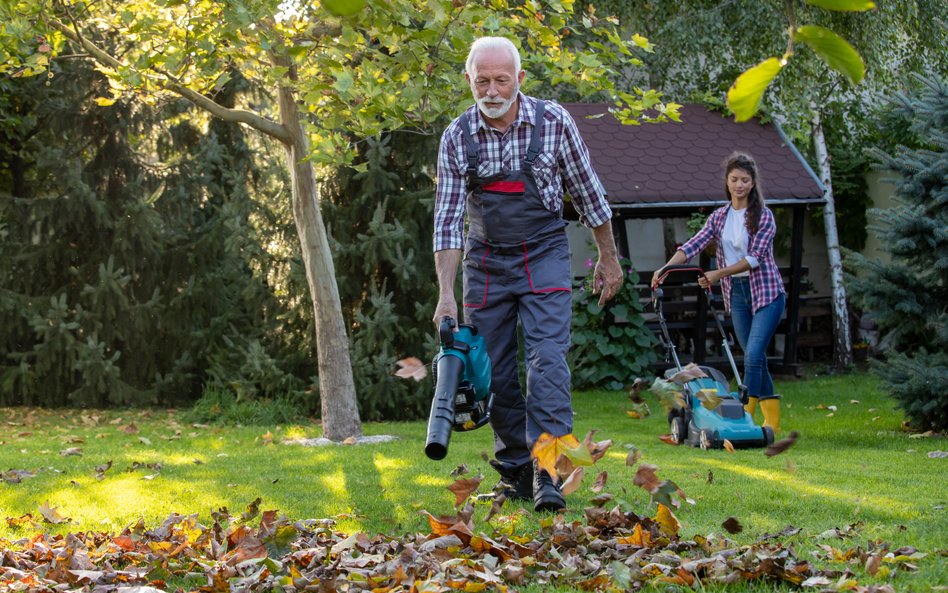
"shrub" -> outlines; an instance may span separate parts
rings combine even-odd
[[[573,293],[572,346],[568,357],[572,373],[572,384],[575,389],[603,388],[608,389],[622,389],[648,370],[656,358],[654,350],[656,340],[652,332],[646,326],[641,314],[644,309],[638,290],[639,276],[626,258],[619,262],[626,271],[622,286],[615,298],[603,307],[598,306],[598,296],[592,294],[592,263],[587,261],[591,273],[576,282]]]

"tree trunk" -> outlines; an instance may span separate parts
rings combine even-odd
[[[361,423],[358,410],[347,336],[327,233],[318,205],[314,171],[311,163],[305,159],[309,153],[307,136],[300,122],[294,90],[282,86],[279,90],[279,104],[281,121],[290,138],[285,144],[287,159],[292,181],[292,202],[295,223],[300,241],[305,270],[314,308],[323,436],[334,441],[361,436]]]
[[[834,346],[834,367],[839,371],[853,363],[852,348],[845,288],[843,281],[843,273],[836,222],[834,198],[833,194],[830,162],[821,121],[820,113],[815,104],[811,102],[811,127],[821,181],[824,186],[824,197],[826,201],[824,208],[824,222],[833,298]]]

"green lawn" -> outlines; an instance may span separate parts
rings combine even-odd
[[[259,496],[261,509],[276,509],[292,518],[334,518],[340,530],[397,535],[430,531],[422,511],[443,515],[454,513],[451,471],[462,464],[485,477],[480,492],[487,492],[497,478],[484,459],[493,448],[490,429],[454,434],[446,460],[433,463],[423,455],[424,422],[366,424],[365,433],[398,436],[392,443],[311,447],[283,444],[288,438],[320,436],[317,425],[220,427],[188,424],[177,411],[58,411],[4,409],[4,432],[0,440],[0,469],[35,472],[18,483],[0,484],[0,518],[17,518],[29,513],[49,531],[119,531],[142,518],[148,526],[160,524],[170,513],[197,514],[204,520],[223,506],[237,515]],[[743,544],[791,526],[803,529],[794,539],[798,558],[822,544],[838,548],[887,542],[892,549],[910,545],[927,555],[916,562],[919,572],[899,576],[902,583],[922,592],[948,584],[948,513],[948,459],[928,456],[932,451],[948,451],[948,440],[943,436],[916,437],[902,430],[900,415],[867,374],[777,381],[784,398],[781,438],[794,429],[801,434],[796,444],[780,456],[766,457],[761,450],[711,451],[668,445],[657,438],[668,429],[657,400],[648,396],[653,415],[641,421],[628,417],[629,402],[623,392],[592,392],[575,394],[575,432],[579,438],[596,429],[595,441],[610,439],[615,443],[594,468],[588,468],[583,486],[568,497],[569,519],[580,519],[594,494],[589,489],[597,472],[608,471],[606,490],[641,515],[653,516],[647,493],[631,483],[634,470],[624,465],[630,446],[642,451],[641,463],[656,464],[660,478],[674,481],[694,502],[674,511],[682,524],[681,538],[722,533],[721,522],[735,516],[744,530],[728,537]],[[529,512],[509,515],[518,532],[537,530],[541,518]],[[11,541],[31,534],[33,526],[0,523],[0,537]],[[46,503],[71,522],[58,525],[43,523],[39,507]],[[489,533],[493,527],[483,521],[490,504],[482,503],[474,514],[476,529]],[[853,527],[846,541],[825,534],[829,529]],[[113,462],[98,480],[96,468]],[[81,455],[64,455],[69,448],[81,448]]]

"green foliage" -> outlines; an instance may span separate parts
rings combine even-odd
[[[188,402],[198,397],[205,382],[241,390],[245,397],[303,392],[308,383],[299,351],[283,341],[298,330],[280,319],[284,308],[273,296],[266,276],[281,265],[260,249],[259,227],[272,216],[265,205],[250,198],[252,191],[262,194],[271,176],[259,174],[238,126],[212,120],[205,130],[178,119],[189,107],[180,101],[156,109],[123,99],[101,109],[90,100],[103,92],[106,81],[84,62],[64,61],[54,66],[56,76],[46,81],[27,78],[3,81],[3,147],[17,154],[0,169],[0,219],[6,223],[0,237],[0,384],[0,402],[52,406],[98,406]],[[238,76],[217,95],[222,103],[232,102],[243,81]]]
[[[650,365],[656,361],[655,347],[657,342],[651,330],[647,328],[641,315],[644,309],[637,286],[640,277],[626,258],[619,262],[626,271],[622,286],[615,297],[603,308],[598,305],[598,295],[592,295],[592,272],[576,282],[573,292],[573,314],[571,330],[572,346],[568,355],[574,389],[604,388],[611,389],[622,389],[647,372]]]
[[[249,398],[236,395],[231,389],[222,390],[211,387],[205,389],[201,397],[188,409],[181,414],[183,420],[190,423],[221,425],[276,425],[299,424],[307,420],[306,409],[284,397],[272,399],[266,398]]]
[[[943,80],[918,76],[918,87],[893,99],[899,113],[918,141],[913,146],[900,146],[890,153],[877,148],[871,151],[879,166],[898,175],[895,198],[897,208],[872,211],[878,222],[872,226],[889,256],[888,260],[867,258],[852,252],[846,261],[850,290],[857,302],[878,325],[881,333],[880,347],[885,358],[875,368],[914,426],[919,429],[948,429],[948,392],[945,388],[948,374],[948,206],[948,84]]]
[[[431,229],[434,189],[427,173],[436,159],[437,137],[403,133],[394,133],[361,142],[355,168],[338,168],[323,187],[323,211],[330,231],[344,318],[350,331],[351,355],[361,417],[372,420],[418,418],[427,414],[431,396],[430,381],[407,381],[395,377],[396,361],[407,356],[427,359],[436,352],[435,330],[431,317],[437,293],[431,246]]]

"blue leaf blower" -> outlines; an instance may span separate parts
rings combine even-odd
[[[461,324],[455,333],[456,321],[448,316],[441,320],[439,330],[441,347],[432,364],[435,390],[429,417],[425,453],[431,460],[440,460],[446,457],[451,431],[467,431],[479,428],[489,421],[493,395],[490,390],[491,376],[491,364],[484,339],[473,325]]]

